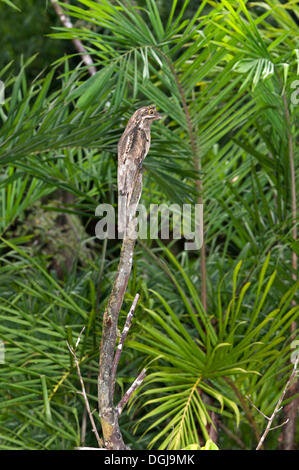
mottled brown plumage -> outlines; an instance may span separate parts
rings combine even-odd
[[[150,148],[150,126],[153,120],[161,119],[161,115],[156,110],[155,106],[145,106],[136,111],[129,120],[124,132],[119,141],[118,146],[118,195],[126,198],[126,210],[128,215],[133,210],[129,210],[133,191],[142,168],[142,164]]]

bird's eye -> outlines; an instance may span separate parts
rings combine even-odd
[[[154,113],[153,109],[150,109],[149,112],[149,114],[153,114]]]

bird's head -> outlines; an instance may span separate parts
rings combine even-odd
[[[149,106],[145,106],[139,109],[134,113],[138,121],[139,120],[151,122],[152,121],[161,119],[162,117],[157,111],[155,105],[151,105]]]

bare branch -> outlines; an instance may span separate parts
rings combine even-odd
[[[135,297],[130,310],[127,316],[127,317],[119,343],[114,357],[112,373],[113,388],[114,390],[116,375],[117,369],[120,358],[127,335],[131,325],[135,309],[140,296],[137,292]]]
[[[263,443],[267,435],[271,429],[273,429],[277,428],[277,426],[273,428],[274,427],[271,427],[273,421],[275,417],[281,409],[281,404],[285,396],[287,391],[290,387],[291,386],[293,381],[296,377],[297,370],[297,366],[299,361],[299,354],[297,358],[296,358],[292,372],[285,386],[281,395],[271,416],[268,420],[268,423],[266,428],[256,448],[256,450],[260,450]],[[287,419],[282,425],[286,424],[288,421]]]
[[[124,407],[131,397],[134,391],[140,386],[146,375],[146,369],[144,368],[135,380],[131,386],[124,395],[117,406],[116,409],[118,416],[120,415]]]
[[[81,386],[82,392],[82,393],[89,418],[91,423],[92,429],[94,433],[98,443],[99,447],[102,447],[103,445],[102,439],[99,436],[90,408],[89,401],[87,396],[83,379],[81,373],[78,359],[74,350],[67,341],[67,345],[69,350],[73,357],[76,365],[77,371]],[[83,331],[84,330],[82,330],[79,336],[79,338]],[[76,345],[78,343],[78,339],[77,341]]]
[[[87,410],[85,406],[82,417],[81,432],[81,445],[84,446],[86,438],[87,422]],[[91,372],[92,371],[88,370],[87,375],[87,377],[89,380],[86,387],[86,394],[88,395],[90,391],[90,384]]]
[[[80,342],[81,338],[81,337],[85,329],[85,325],[81,330],[78,337],[76,342],[75,347],[74,349],[76,350]]]
[[[83,62],[87,65],[89,74],[94,75],[97,71],[94,65],[92,58],[87,52],[82,43],[78,38],[73,38],[72,41],[75,47],[81,55]],[[66,15],[63,11],[61,7],[58,3],[58,0],[50,0],[56,12],[59,17],[62,24],[67,28],[73,28],[73,25],[68,15]]]
[[[110,450],[124,450],[128,449],[124,442],[119,426],[118,419],[120,413],[134,391],[140,384],[145,376],[145,369],[141,372],[115,409],[114,402],[114,391],[116,371],[120,356],[138,298],[137,295],[127,318],[118,349],[115,354],[119,313],[123,302],[131,271],[133,262],[134,249],[137,236],[136,228],[137,222],[135,215],[142,192],[142,163],[149,150],[150,136],[150,122],[144,124],[143,133],[140,132],[138,116],[144,120],[142,107],[132,115],[118,144],[118,193],[119,215],[122,208],[122,197],[125,196],[125,226],[119,221],[121,228],[120,232],[124,234],[118,267],[113,285],[103,317],[102,336],[100,350],[100,358],[98,384],[98,404],[102,428],[105,447]],[[132,137],[139,135],[138,144],[131,148]],[[160,114],[153,110],[153,120],[161,119]],[[128,157],[130,165],[124,163]]]
[[[288,419],[279,425],[275,426],[270,428],[269,431],[272,430],[274,430],[283,426],[288,423],[289,419],[288,417]]]
[[[267,420],[269,420],[271,419],[260,410],[256,407],[247,394],[246,397],[252,406]]]
[[[136,240],[127,236],[123,240],[118,268],[106,309],[105,310],[103,319],[102,338],[100,350],[100,360],[98,384],[98,401],[100,416],[104,439],[105,446],[111,450],[124,450],[128,449],[123,440],[119,427],[117,413],[113,401],[114,392],[112,373],[114,352],[117,339],[117,331],[119,314],[123,301],[131,271],[133,262],[134,248]],[[142,191],[142,176],[139,174],[131,200],[132,204],[136,204],[136,208]],[[134,219],[131,220],[132,230],[128,227],[128,233],[133,232]]]

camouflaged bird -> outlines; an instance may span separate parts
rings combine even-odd
[[[135,208],[130,208],[132,195],[138,178],[141,173],[142,168],[142,164],[149,150],[151,137],[150,130],[151,123],[155,120],[161,119],[161,115],[156,110],[156,106],[152,105],[140,108],[136,111],[129,120],[124,132],[119,141],[118,146],[118,195],[126,198],[125,203],[126,212],[129,214],[129,208],[134,215]],[[135,201],[134,205],[137,207],[138,202]]]

